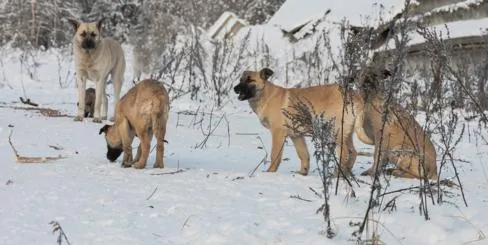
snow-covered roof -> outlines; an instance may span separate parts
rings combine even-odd
[[[339,21],[345,18],[353,25],[374,25],[379,21],[381,16],[384,19],[388,19],[395,14],[401,11],[404,7],[404,0],[351,0],[347,1],[327,0],[287,0],[278,10],[269,21],[268,24],[275,25],[287,30],[291,29],[310,20],[322,17],[329,8],[332,11],[327,15],[327,19],[333,21]]]
[[[488,27],[488,19],[479,19],[475,20],[467,20],[447,23],[439,25],[433,26],[437,32],[442,32],[444,38],[454,38],[468,36],[475,36],[485,34]],[[424,38],[416,32],[412,32],[410,36],[411,40],[408,44],[415,44],[425,42]],[[449,31],[449,36],[447,35]]]
[[[237,17],[234,13],[227,11],[223,13],[222,14],[212,26],[208,29],[207,33],[211,38],[222,39],[232,28],[237,21],[243,25],[247,25],[246,21]]]
[[[350,0],[346,2],[342,1],[326,0],[287,0],[269,21],[268,24],[289,31],[301,25],[309,23],[305,26],[294,36],[299,39],[303,37],[305,32],[309,35],[312,24],[316,29],[325,28],[330,28],[341,20],[346,19],[351,25],[377,27],[379,24],[390,21],[396,15],[402,12],[405,7],[405,0]],[[445,24],[449,29],[449,38],[480,35],[488,28],[488,0],[424,0],[422,1],[410,1],[411,6],[408,17],[411,20],[422,20],[431,27],[435,27],[438,31],[442,30],[446,34]],[[421,36],[412,30],[410,44],[420,43],[425,41]],[[322,20],[324,24],[316,25],[317,20]],[[324,18],[324,14],[330,9],[330,13]],[[447,39],[447,34],[443,36]],[[387,45],[391,46],[392,42]]]

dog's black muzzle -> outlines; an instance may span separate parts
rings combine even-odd
[[[238,98],[241,101],[247,100],[252,98],[255,94],[255,86],[251,84],[247,83],[238,83],[234,88],[234,92],[239,95]]]
[[[123,151],[121,147],[111,147],[111,146],[107,144],[107,155],[106,153],[107,158],[110,162],[114,162],[122,153]]]
[[[91,49],[95,49],[96,45],[95,41],[92,39],[85,39],[83,40],[81,45],[83,49],[89,50]]]

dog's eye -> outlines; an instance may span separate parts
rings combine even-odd
[[[87,33],[85,32],[83,32],[79,35],[82,37],[86,37]]]
[[[250,79],[248,79],[247,82],[249,83],[256,82],[254,80]]]
[[[93,32],[91,32],[90,36],[91,34],[91,37],[96,37],[96,34]]]

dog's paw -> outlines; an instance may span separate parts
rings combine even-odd
[[[276,167],[272,165],[267,169],[266,173],[267,172],[277,172],[277,167]]]
[[[153,166],[153,168],[164,168],[164,164],[160,163],[155,163]]]
[[[124,162],[121,164],[121,167],[126,168],[128,168],[132,167],[132,163],[128,161]]]
[[[83,121],[84,117],[79,115],[78,115],[76,116],[75,116],[73,120],[76,121]]]
[[[373,174],[373,170],[371,169],[369,169],[365,171],[360,174],[362,176],[372,176]]]
[[[307,170],[309,169],[303,169],[298,172],[300,175],[307,176],[309,171]]]
[[[132,165],[133,168],[138,169],[144,169],[145,168],[145,164],[136,163]]]
[[[102,119],[100,118],[94,117],[92,121],[92,122],[97,123],[102,123]]]

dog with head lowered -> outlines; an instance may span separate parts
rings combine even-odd
[[[107,159],[113,162],[124,152],[122,164],[123,167],[145,168],[149,154],[152,137],[154,135],[157,141],[156,150],[156,159],[154,164],[154,168],[163,168],[164,145],[169,109],[169,96],[162,82],[150,79],[146,79],[139,82],[124,95],[116,106],[115,120],[113,125],[106,125],[101,128],[99,134],[105,133],[105,137],[107,144]],[[139,137],[140,143],[137,152],[136,157],[132,159],[132,143],[135,136]]]
[[[123,78],[126,64],[124,52],[119,43],[112,38],[101,37],[101,28],[103,19],[96,22],[81,22],[77,20],[68,19],[75,29],[75,34],[73,38],[73,50],[75,59],[77,87],[78,93],[78,109],[77,114],[73,120],[80,121],[84,120],[85,106],[85,91],[87,79],[95,82],[95,98],[93,122],[101,122],[107,118],[108,101],[105,92],[106,83],[109,74],[113,82],[114,92],[114,106],[119,99],[121,88],[123,84]]]
[[[438,180],[436,160],[436,150],[429,136],[414,118],[402,107],[395,103],[387,102],[386,94],[380,89],[379,82],[391,75],[389,71],[375,67],[367,67],[360,70],[358,73],[357,79],[360,86],[360,92],[364,105],[363,113],[359,114],[357,121],[358,126],[363,129],[363,133],[360,138],[366,144],[374,145],[374,162],[371,168],[361,174],[366,175],[374,176],[377,170],[385,164],[389,162],[394,164],[396,168],[386,170],[392,175],[404,178],[412,178]]]
[[[238,94],[238,99],[242,101],[247,100],[252,109],[258,117],[262,125],[270,131],[272,136],[271,162],[267,172],[276,172],[281,162],[285,138],[290,137],[294,145],[301,163],[300,173],[304,176],[308,174],[310,166],[309,154],[304,136],[306,132],[300,132],[293,130],[287,125],[291,125],[290,119],[285,116],[282,110],[292,111],[294,103],[299,103],[297,99],[302,99],[307,102],[318,112],[325,112],[326,119],[330,119],[334,118],[334,134],[336,138],[336,153],[339,159],[342,174],[349,175],[356,159],[357,154],[353,144],[352,136],[354,132],[356,114],[361,112],[362,108],[362,102],[358,94],[352,93],[343,94],[341,85],[335,84],[323,85],[304,88],[286,88],[273,84],[268,80],[273,73],[271,69],[265,68],[260,71],[244,71],[241,76],[239,84],[234,87],[234,91]]]

